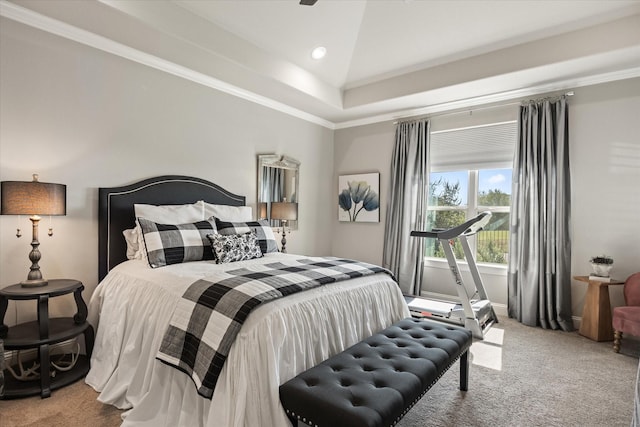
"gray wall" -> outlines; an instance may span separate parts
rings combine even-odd
[[[257,188],[257,154],[285,154],[301,161],[300,182],[299,229],[287,236],[289,252],[326,256],[330,251],[330,232],[334,194],[330,179],[333,166],[333,131],[73,42],[30,28],[3,18],[0,23],[0,180],[30,180],[32,173],[39,173],[41,181],[67,184],[67,216],[53,218],[54,237],[47,237],[49,218],[43,218],[40,231],[41,269],[46,278],[72,277],[81,280],[87,286],[83,296],[88,300],[97,284],[98,255],[97,240],[97,187],[118,186],[161,174],[184,174],[212,180],[232,192],[247,196],[247,203],[255,208]],[[24,216],[0,216],[0,288],[24,280],[28,272],[31,235],[30,221]],[[35,303],[10,303],[7,318],[8,323],[35,317]],[[68,314],[73,307],[73,298],[65,296],[51,300],[51,316]],[[19,239],[14,236],[18,225],[24,235]]]
[[[640,229],[637,222],[640,217],[640,121],[640,78],[622,81],[575,89],[575,96],[570,98],[570,147],[572,182],[572,229],[573,239],[572,266],[574,275],[589,274],[589,257],[603,253],[614,256],[614,276],[621,279],[640,269]],[[337,255],[381,262],[391,157],[395,127],[392,122],[377,124],[336,131],[334,152],[335,160],[334,188],[337,193],[337,175],[374,171],[381,172],[381,222],[377,224],[361,224],[339,223],[334,212],[332,250]],[[483,107],[472,112],[437,115],[432,118],[432,131],[469,126],[476,124],[517,119],[518,103],[494,108]],[[487,267],[480,269],[488,292],[500,312],[505,312],[507,298],[505,269]],[[428,262],[425,269],[423,289],[438,294],[451,294],[453,290],[450,274],[443,263]],[[582,282],[573,281],[566,286],[572,286],[573,317],[581,317],[586,288]],[[622,287],[611,287],[612,305],[623,304]]]
[[[573,232],[572,247],[572,266],[575,275],[587,274],[590,270],[588,261],[593,255],[606,254],[614,257],[613,276],[622,280],[640,269],[640,78],[615,83],[605,84],[576,90],[575,100],[571,99],[570,120],[570,139],[572,179],[572,228]],[[581,316],[586,288],[585,282],[572,281],[574,316]],[[615,306],[624,304],[622,286],[610,286],[611,303]]]
[[[334,208],[332,214],[332,252],[335,256],[356,258],[371,263],[382,264],[382,253],[387,201],[387,197],[389,193],[389,169],[393,146],[392,142],[394,138],[394,126],[388,122],[377,124],[340,130],[335,132],[334,157],[334,183],[333,187],[335,196],[332,204]],[[338,222],[338,176],[342,175],[366,173],[380,172],[380,222],[376,223],[370,222]]]
[[[53,218],[54,237],[45,236],[50,219],[44,218],[41,227],[42,270],[46,277],[74,277],[86,283],[85,299],[89,298],[97,283],[97,187],[122,185],[159,174],[186,174],[212,180],[233,192],[246,195],[248,204],[256,207],[256,155],[270,153],[285,154],[301,161],[300,192],[300,228],[287,239],[290,252],[351,257],[381,264],[394,125],[390,122],[332,131],[82,45],[0,18],[0,180],[30,180],[31,173],[39,173],[42,181],[63,183],[68,185],[67,216]],[[614,275],[622,279],[640,268],[639,190],[640,174],[640,78],[578,89],[570,102],[570,121],[573,194],[573,265],[575,274],[587,274],[589,256],[606,253],[615,257]],[[377,223],[340,223],[337,219],[337,175],[380,171],[381,222]],[[0,287],[24,280],[29,266],[30,222],[24,217],[0,216]],[[433,131],[515,118],[517,104],[495,108],[484,108],[464,113],[435,116],[432,121]],[[491,297],[500,305],[506,304],[506,277],[500,269],[486,269],[482,271]],[[425,286],[437,293],[446,293],[450,279],[447,269],[431,263],[425,275]],[[11,323],[36,315],[31,303],[10,304],[7,322]],[[572,281],[574,316],[580,316],[586,290],[583,283]],[[52,301],[52,317],[72,310],[72,298],[62,297]],[[622,303],[621,286],[611,290],[614,306]],[[19,240],[13,235],[18,225],[24,234]]]

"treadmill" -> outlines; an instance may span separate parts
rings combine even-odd
[[[491,212],[484,212],[458,226],[444,230],[420,231],[413,231],[409,234],[414,237],[437,239],[442,245],[453,277],[460,302],[452,302],[432,299],[416,296],[404,296],[412,316],[418,318],[428,318],[432,320],[447,322],[463,326],[471,331],[476,338],[483,339],[485,334],[494,323],[498,323],[497,317],[486,292],[467,239],[480,231],[487,225],[491,218]],[[470,298],[459,270],[458,264],[452,249],[456,238],[460,241],[475,285],[476,291]]]

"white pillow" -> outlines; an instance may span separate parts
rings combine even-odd
[[[156,223],[174,225],[198,222],[204,220],[204,202],[199,201],[193,204],[171,205],[162,205],[134,204],[134,208],[136,221],[135,233],[137,237],[138,247],[138,252],[140,259],[147,260],[147,255],[146,248],[141,227],[138,222],[137,218],[143,218]]]
[[[234,206],[213,204],[203,201],[200,202],[204,204],[204,220],[213,216],[225,222],[247,222],[253,220],[252,213],[252,208],[249,206]]]
[[[122,231],[126,242],[127,249],[126,254],[128,260],[135,259],[142,259],[142,255],[140,252],[138,230],[137,228],[133,228]]]
[[[155,223],[176,225],[177,224],[191,223],[204,220],[205,218],[203,201],[200,201],[193,204],[173,205],[160,205],[134,204],[135,214],[136,218],[144,218]]]

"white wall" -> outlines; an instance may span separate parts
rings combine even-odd
[[[333,166],[333,132],[327,129],[70,41],[27,27],[13,21],[0,19],[0,180],[31,180],[31,173],[39,173],[41,181],[67,184],[67,216],[53,218],[54,237],[46,236],[49,219],[43,218],[40,232],[41,268],[45,278],[73,277],[85,283],[84,297],[88,301],[97,283],[98,266],[97,227],[98,187],[119,186],[157,175],[176,174],[195,176],[215,182],[230,191],[247,197],[247,204],[255,208],[257,188],[257,154],[287,154],[300,161],[299,228],[287,239],[290,252],[325,255],[330,252],[330,234],[333,193],[330,176]],[[30,222],[26,217],[0,216],[0,288],[24,280],[28,271],[31,234]],[[10,323],[35,317],[35,304],[31,302],[10,303],[6,321]],[[73,298],[66,296],[51,300],[51,316],[69,315],[73,307]],[[19,239],[14,236],[18,225],[24,235]]]
[[[338,222],[337,217],[337,205],[334,217],[334,230],[332,242],[332,251],[335,255],[360,259],[370,262],[381,264],[385,221],[389,190],[390,166],[396,127],[392,121],[336,131],[334,152],[335,164],[334,188],[337,193],[337,180],[339,175],[368,172],[380,172],[380,188],[381,220],[379,224]],[[452,114],[438,115],[431,119],[431,130],[435,131],[465,127],[481,124],[517,120],[517,104],[506,106],[493,106],[489,108],[479,108],[471,114],[467,111]],[[450,271],[445,261],[430,261],[425,267],[422,290],[426,292],[442,295],[450,295],[455,292]],[[506,314],[506,268],[482,267],[483,281],[489,295],[496,305],[505,307],[501,312]],[[464,265],[461,265],[464,280],[472,291],[473,282]]]
[[[576,90],[575,99],[570,99],[570,146],[572,181],[572,267],[575,275],[588,274],[590,270],[588,262],[591,257],[603,253],[614,257],[613,276],[622,280],[640,269],[640,78],[615,83],[599,85]],[[574,316],[581,316],[586,288],[585,282],[572,281]],[[609,286],[612,306],[622,305],[624,300],[621,286]]]
[[[640,268],[640,189],[640,78],[575,89],[575,96],[569,99],[571,172],[572,176],[572,268],[575,275],[589,274],[588,259],[594,255],[605,253],[615,258],[614,276],[623,279]],[[337,195],[337,178],[340,174],[381,171],[381,224],[361,224],[339,223],[334,212],[332,250],[337,255],[377,262],[381,262],[391,157],[395,125],[390,122],[336,131],[334,154],[335,158],[334,191]],[[500,107],[488,106],[469,112],[433,116],[432,131],[517,119],[517,103]],[[503,310],[507,302],[506,272],[498,268],[485,268],[480,271],[490,297]],[[450,273],[442,263],[428,263],[425,269],[423,288],[436,293],[452,293]],[[573,317],[581,317],[586,287],[581,282],[571,281]],[[622,287],[611,287],[612,305],[622,305]]]
[[[0,180],[29,180],[33,172],[39,173],[42,181],[68,184],[67,216],[54,218],[55,237],[46,237],[47,217],[42,222],[40,263],[45,277],[74,277],[86,283],[85,299],[89,298],[97,283],[97,187],[122,185],[159,174],[184,174],[208,179],[247,197],[247,203],[255,207],[257,155],[269,153],[285,154],[301,161],[300,194],[300,227],[288,240],[289,251],[317,255],[333,254],[381,264],[394,125],[391,121],[334,132],[112,55],[0,18]],[[640,177],[640,78],[578,89],[569,102],[573,197],[573,267],[575,274],[587,274],[589,256],[606,253],[615,257],[614,275],[621,278],[640,270],[640,205],[638,185]],[[380,171],[381,222],[377,223],[339,223],[337,219],[337,175]],[[26,217],[0,216],[0,287],[24,280],[29,266],[30,223]],[[484,122],[489,116],[496,121],[508,120],[517,108],[516,104],[500,108],[477,109],[470,113],[435,116],[432,121],[433,131]],[[491,298],[499,304],[506,303],[506,278],[498,271],[484,272]],[[21,321],[36,314],[32,303],[10,303],[7,322],[15,322],[19,311]],[[437,288],[450,281],[447,270],[435,267],[425,273],[425,284]],[[574,316],[581,316],[585,287],[580,282],[572,282]],[[52,300],[52,316],[66,314],[74,307],[71,297]],[[614,306],[621,303],[621,287],[611,290]],[[18,224],[24,235],[19,240],[14,235]]]
[[[332,226],[332,255],[340,257],[349,257],[381,265],[387,201],[387,197],[389,193],[389,167],[393,147],[391,143],[394,137],[394,127],[388,122],[346,129],[336,131],[334,147],[334,169],[332,210],[331,214]],[[366,173],[380,172],[380,222],[376,223],[370,222],[338,222],[338,176],[342,175]]]

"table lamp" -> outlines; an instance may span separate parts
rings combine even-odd
[[[298,203],[287,202],[285,197],[282,202],[271,202],[271,213],[270,218],[273,220],[280,220],[282,223],[282,238],[281,242],[282,246],[281,252],[286,253],[286,231],[285,229],[288,221],[297,220]]]
[[[28,255],[32,263],[27,279],[21,283],[23,287],[31,287],[46,286],[48,281],[43,278],[38,263],[41,258],[41,254],[39,250],[38,231],[38,226],[40,219],[40,215],[66,215],[66,185],[50,183],[38,182],[38,175],[34,173],[32,182],[14,181],[4,181],[0,183],[0,215],[29,215],[32,223],[32,249]],[[17,238],[21,236],[18,228]],[[52,235],[51,229],[49,235]]]

